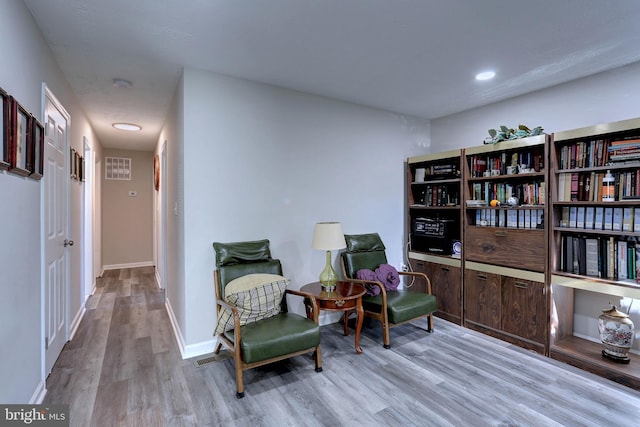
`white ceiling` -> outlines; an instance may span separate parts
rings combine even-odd
[[[183,67],[202,69],[425,118],[437,118],[640,61],[640,0],[213,0],[24,0],[49,43],[56,59],[105,147],[150,150],[154,147]],[[144,130],[134,135],[113,129],[110,124],[117,121],[139,123]],[[476,82],[473,75],[490,67],[498,73],[494,81]],[[124,78],[134,82],[131,89],[115,88],[111,79]]]

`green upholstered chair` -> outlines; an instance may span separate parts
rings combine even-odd
[[[256,277],[247,275],[262,274],[283,275],[280,261],[271,257],[268,240],[255,241],[228,243],[213,243],[216,256],[216,269],[214,273],[217,312],[219,322],[224,307],[233,313],[233,328],[219,333],[215,353],[218,354],[223,344],[233,353],[236,375],[237,397],[242,398],[244,394],[243,371],[249,369],[313,351],[317,373],[322,371],[320,344],[320,330],[318,322],[319,310],[312,295],[287,288],[275,304],[280,304],[280,312],[267,318],[241,325],[241,311],[225,299],[225,288],[233,279]],[[304,298],[312,307],[312,319],[287,311],[287,295]]]
[[[375,296],[367,294],[363,297],[363,305],[365,316],[381,321],[383,336],[383,344],[385,348],[390,348],[390,336],[389,329],[394,326],[423,317],[427,317],[429,333],[433,328],[433,313],[437,310],[436,298],[431,293],[431,284],[428,276],[423,273],[398,271],[400,276],[411,276],[416,280],[423,280],[425,284],[425,292],[417,292],[410,289],[388,290],[380,281],[357,280],[356,275],[359,270],[363,269],[375,271],[382,264],[387,264],[384,244],[377,233],[356,235],[345,235],[347,249],[341,255],[341,263],[344,280],[361,283],[371,286],[378,286],[381,292]]]

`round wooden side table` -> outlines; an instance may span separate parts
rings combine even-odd
[[[341,281],[336,284],[335,290],[331,291],[325,291],[319,282],[315,282],[307,284],[301,287],[300,291],[308,293],[313,295],[320,310],[344,312],[344,330],[345,336],[349,336],[348,321],[348,313],[355,309],[357,318],[355,330],[355,346],[357,354],[362,354],[362,349],[359,343],[360,336],[364,315],[364,311],[362,305],[362,297],[366,292],[365,287],[361,284]],[[307,317],[312,318],[311,306],[305,304]]]

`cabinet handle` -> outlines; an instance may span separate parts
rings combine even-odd
[[[495,232],[495,236],[498,237],[507,237],[507,233],[506,232],[502,232],[498,231],[499,232]]]
[[[451,271],[450,270],[449,268],[445,267],[441,267],[441,270],[447,272]]]
[[[515,287],[523,289],[528,289],[528,285],[527,283],[519,282],[515,282],[514,285]]]
[[[477,274],[477,278],[480,280],[487,280],[487,276],[483,274]]]

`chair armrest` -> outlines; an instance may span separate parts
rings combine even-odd
[[[408,276],[416,278],[422,278],[425,282],[426,286],[424,291],[428,294],[432,294],[432,292],[431,283],[429,278],[426,274],[419,272],[406,272],[398,271],[399,275],[404,276]]]
[[[241,328],[238,311],[236,306],[229,303],[221,299],[216,299],[216,306],[224,307],[231,311],[234,319],[234,335],[236,342],[240,342],[240,328]],[[219,309],[218,314],[219,316]]]
[[[304,298],[309,301],[312,307],[313,315],[313,320],[317,325],[319,322],[319,309],[316,300],[312,294],[291,289],[286,289],[284,295],[289,294],[297,296]]]

